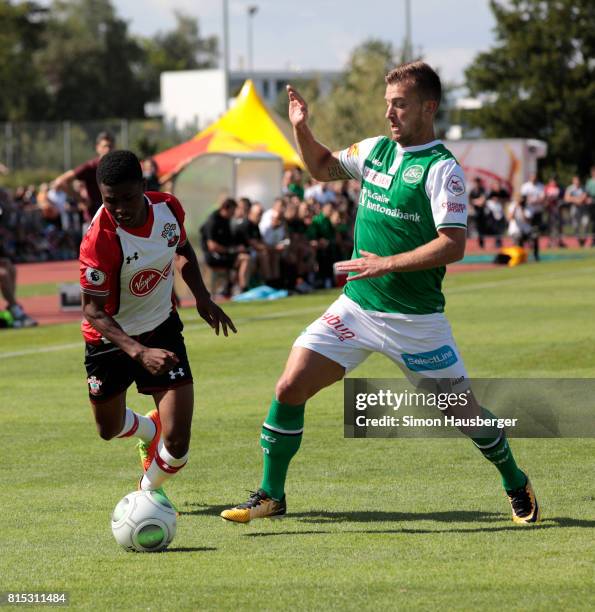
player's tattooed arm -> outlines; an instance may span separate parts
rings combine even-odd
[[[353,178],[347,173],[337,156],[339,155],[336,153],[331,156],[328,164],[326,169],[328,174],[329,180],[347,180]]]
[[[313,178],[320,181],[326,181],[343,180],[352,178],[344,169],[338,158],[338,153],[333,154],[327,147],[316,140],[308,125],[309,113],[306,101],[293,86],[287,84],[287,90],[289,102],[289,108],[288,115],[294,131],[294,136],[301,159]]]

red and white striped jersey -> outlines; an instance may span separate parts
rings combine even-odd
[[[134,228],[120,226],[103,206],[99,209],[83,239],[80,249],[80,283],[82,292],[92,295],[107,297],[106,312],[113,317],[128,335],[136,335],[152,330],[168,318],[175,306],[173,302],[173,265],[176,249],[184,245],[187,239],[183,223],[185,215],[182,206],[173,195],[155,192],[146,192],[145,197],[148,207],[147,221],[142,227]],[[82,330],[85,341],[95,344],[101,342],[101,334],[83,319]]]

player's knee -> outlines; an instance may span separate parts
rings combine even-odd
[[[163,438],[164,446],[171,455],[176,458],[180,458],[187,454],[189,450],[189,444],[190,440],[189,436],[183,435],[176,435],[174,434]]]
[[[97,430],[99,435],[102,440],[108,441],[112,439],[117,436],[118,432],[119,431],[115,431],[113,427],[108,424],[97,423]]]
[[[283,375],[278,381],[276,387],[275,392],[277,400],[282,403],[292,405],[298,405],[304,403],[308,398],[308,391],[303,385],[299,384],[297,379],[291,376],[287,376]]]

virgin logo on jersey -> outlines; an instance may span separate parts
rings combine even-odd
[[[342,342],[347,339],[353,338],[356,336],[354,332],[344,324],[340,317],[331,313],[327,312],[321,318],[322,322],[323,321],[332,328],[338,333],[337,338]]]
[[[143,297],[152,292],[162,279],[166,279],[171,269],[172,262],[170,261],[164,269],[163,271],[151,268],[138,271],[131,279],[129,285],[130,292],[137,297]]]
[[[160,235],[164,238],[167,239],[167,243],[168,247],[172,247],[176,245],[179,240],[179,236],[176,232],[177,225],[172,223],[165,223],[163,231]]]

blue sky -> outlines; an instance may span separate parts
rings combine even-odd
[[[233,0],[228,0],[230,28],[230,65],[233,70],[247,64],[247,7],[254,4],[259,10],[253,18],[254,46],[254,66],[255,70],[278,69],[324,69],[337,70],[344,67],[352,49],[360,43],[371,37],[391,42],[396,46],[401,46],[405,32],[405,0]],[[442,79],[462,84],[464,69],[478,52],[488,49],[494,42],[494,20],[489,7],[489,0],[411,0],[413,48],[421,51],[431,65],[440,69]],[[222,0],[111,0],[119,16],[127,21],[131,32],[146,35],[172,29],[175,25],[174,11],[178,10],[199,19],[202,35],[222,34]],[[49,4],[51,0],[39,0],[43,4]]]
[[[241,61],[247,62],[247,6],[256,5],[259,9],[253,20],[255,69],[339,69],[343,67],[352,49],[367,38],[374,37],[400,45],[404,37],[404,0],[301,0],[228,0],[230,19],[230,64],[232,69],[238,68]],[[440,69],[441,75],[448,80],[462,81],[464,69],[477,52],[490,48],[494,40],[492,30],[494,22],[487,0],[412,0],[412,30],[414,47],[422,50],[428,62]],[[112,0],[119,15],[127,21],[132,32],[149,35],[159,30],[170,30],[175,24],[173,11],[177,9],[199,18],[202,34],[220,34],[222,30],[222,0],[134,0]]]

